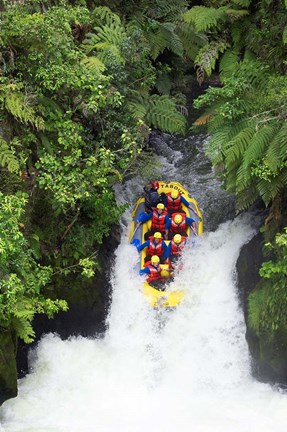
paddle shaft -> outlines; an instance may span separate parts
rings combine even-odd
[[[136,227],[134,231],[130,240],[130,244],[132,242],[133,238],[141,224],[140,222]]]

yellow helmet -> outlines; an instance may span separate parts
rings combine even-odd
[[[182,237],[180,234],[176,234],[173,238],[174,242],[177,243],[181,243]]]
[[[157,255],[153,255],[151,258],[151,262],[152,264],[157,263],[161,262],[160,261],[160,259]]]
[[[157,209],[164,209],[165,207],[163,203],[158,203],[157,205]]]
[[[180,224],[182,222],[182,218],[181,214],[176,214],[174,218],[174,222],[177,224]]]
[[[171,197],[174,199],[178,198],[179,192],[176,190],[172,190],[171,193]]]
[[[159,232],[155,232],[154,234],[154,238],[161,239],[162,238],[162,234]]]

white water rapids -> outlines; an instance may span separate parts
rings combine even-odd
[[[142,279],[132,270],[138,256],[125,237],[118,249],[113,275],[113,298],[109,319],[109,329],[103,339],[74,338],[64,341],[51,333],[43,338],[31,356],[31,373],[19,381],[19,397],[5,402],[2,408],[0,431],[5,432],[248,432],[285,432],[287,427],[287,395],[253,379],[250,374],[250,360],[244,335],[245,329],[242,311],[239,307],[234,276],[235,265],[241,246],[254,235],[247,216],[223,224],[214,232],[204,234],[195,248],[190,246],[185,250],[183,271],[175,282],[185,286],[187,293],[184,303],[173,312],[158,314],[150,308],[141,291]]]

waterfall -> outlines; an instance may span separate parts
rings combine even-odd
[[[153,147],[158,150],[161,167],[155,179],[179,181],[194,195],[203,211],[205,222],[205,231],[195,246],[187,245],[183,254],[183,269],[175,278],[172,286],[185,288],[185,300],[173,311],[156,311],[151,308],[142,291],[143,279],[133,270],[139,258],[136,249],[128,243],[128,231],[130,223],[130,209],[122,219],[122,240],[117,250],[111,276],[113,289],[111,307],[107,318],[108,330],[103,338],[72,337],[64,341],[54,334],[47,334],[30,353],[29,360],[30,373],[19,381],[19,397],[4,402],[0,416],[0,432],[246,432],[252,430],[256,432],[285,432],[287,425],[287,396],[284,391],[256,381],[251,375],[249,354],[245,336],[245,325],[237,294],[235,264],[241,248],[256,232],[253,218],[247,214],[234,218],[234,202],[222,189],[202,151],[204,137],[189,137],[179,141],[164,135],[154,135]],[[144,180],[137,176],[116,189],[118,201],[134,204],[144,185]]]
[[[151,308],[142,293],[142,278],[135,273],[134,266],[138,258],[133,246],[129,245],[125,234],[116,254],[115,264],[112,272],[113,296],[111,309],[108,318],[108,331],[103,339],[91,339],[76,337],[63,341],[54,334],[45,335],[30,355],[30,373],[19,381],[19,396],[6,402],[2,407],[0,432],[175,432],[244,432],[252,430],[263,432],[285,432],[287,425],[287,395],[275,388],[255,381],[250,374],[250,364],[242,312],[239,307],[236,289],[235,265],[241,246],[254,235],[251,219],[246,215],[220,225],[216,231],[204,234],[195,246],[189,245],[183,254],[183,270],[174,280],[173,285],[184,287],[186,291],[185,301],[174,311],[156,311]]]

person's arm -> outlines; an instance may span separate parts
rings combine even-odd
[[[150,273],[150,271],[148,267],[144,267],[146,268],[139,270],[139,274],[140,276],[145,275],[149,275]]]
[[[148,240],[142,244],[138,247],[138,250],[139,252],[143,250],[144,248],[149,246],[150,245],[150,241]]]
[[[152,213],[147,214],[143,212],[141,212],[137,220],[137,225],[139,225],[143,223],[144,223],[152,218]]]
[[[168,235],[169,229],[171,225],[171,220],[167,217],[169,216],[166,216],[165,223],[165,239],[168,239]]]
[[[181,202],[188,208],[192,210],[199,218],[199,222],[200,221],[202,220],[200,216],[197,211],[195,206],[193,207],[191,203],[189,203],[181,194],[180,198]]]
[[[196,223],[194,219],[190,218],[187,217],[186,220],[187,225],[190,226],[194,233],[197,234],[196,231]]]

